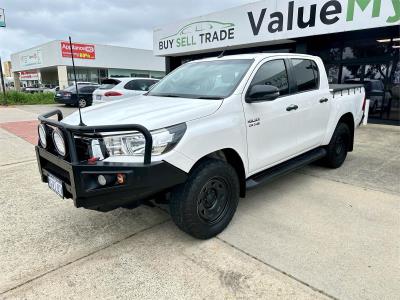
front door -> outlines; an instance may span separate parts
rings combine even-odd
[[[297,96],[290,94],[289,80],[285,60],[283,59],[276,59],[266,62],[261,65],[254,76],[248,89],[255,85],[272,85],[278,87],[281,96],[272,101],[246,103],[243,98],[244,109],[247,125],[247,133],[248,153],[249,169],[251,173],[255,173],[265,168],[276,164],[296,154],[298,127],[298,122],[296,104]]]

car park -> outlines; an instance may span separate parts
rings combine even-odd
[[[126,78],[111,78],[103,80],[101,85],[98,89],[94,91],[93,96],[93,103],[103,103],[115,100],[119,100],[125,98],[146,93],[151,87],[159,81],[158,79],[144,78],[135,78],[130,77]]]
[[[52,93],[54,94],[60,90],[60,87],[59,86],[49,85],[45,85],[43,89],[43,92],[46,93],[46,92],[48,93]]]
[[[204,59],[187,63],[168,75],[146,94],[138,96],[134,102],[120,101],[82,110],[82,119],[75,113],[63,119],[62,112],[55,110],[39,117],[39,144],[36,148],[39,169],[43,181],[60,196],[73,199],[76,206],[105,212],[120,207],[133,207],[152,199],[169,203],[172,218],[180,229],[199,239],[208,239],[223,231],[233,217],[240,197],[245,197],[247,191],[307,164],[319,160],[330,168],[339,168],[344,162],[348,152],[353,150],[355,128],[362,122],[365,106],[365,88],[361,85],[329,85],[324,65],[320,58],[307,54],[251,54]],[[50,118],[56,114],[59,121]]]
[[[92,93],[100,86],[97,84],[85,84],[77,84],[78,90],[79,95],[77,94],[75,85],[72,85],[63,90],[61,90],[56,93],[54,98],[55,102],[64,104],[72,106],[78,106],[82,108],[88,106],[92,105]]]

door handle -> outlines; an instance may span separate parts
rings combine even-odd
[[[288,111],[297,110],[299,107],[298,106],[293,104],[294,105],[291,105],[285,109]]]
[[[323,98],[318,101],[321,103],[325,103],[329,101],[328,98]]]

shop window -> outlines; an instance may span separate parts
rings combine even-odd
[[[332,84],[338,84],[339,82],[339,75],[340,67],[337,65],[328,65],[327,67],[326,65],[327,74],[329,83]]]
[[[343,66],[342,70],[342,74],[341,83],[352,83],[359,82],[361,81],[363,66],[361,65],[346,65],[348,66]]]
[[[328,48],[322,49],[318,51],[313,51],[314,55],[320,56],[324,61],[338,61],[342,59],[342,49],[339,47],[331,47],[333,48]]]
[[[301,92],[316,89],[318,88],[318,78],[315,73],[313,69],[312,61],[310,60],[296,59],[292,59],[293,69],[295,76],[296,79],[298,92]]]
[[[132,72],[131,77],[148,78],[149,78],[149,74],[139,73],[133,73]]]
[[[397,62],[394,67],[390,68],[389,72],[390,76],[390,80],[388,85],[387,92],[390,93],[390,104],[391,104],[388,111],[388,119],[393,120],[400,121],[400,63],[397,58]]]

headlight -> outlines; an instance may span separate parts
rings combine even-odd
[[[52,136],[54,145],[57,151],[60,155],[65,156],[66,154],[66,150],[64,138],[62,133],[58,128],[54,130]]]
[[[107,136],[103,136],[103,141],[109,155],[112,156],[143,156],[145,149],[145,137],[140,133],[135,133],[133,134],[121,135]],[[153,141],[152,155],[159,155],[164,154],[171,150],[176,146],[183,136],[186,130],[186,123],[181,124],[157,130],[151,132]]]
[[[38,130],[39,140],[42,147],[45,148],[47,147],[47,130],[46,125],[42,124],[41,124],[38,126]]]

